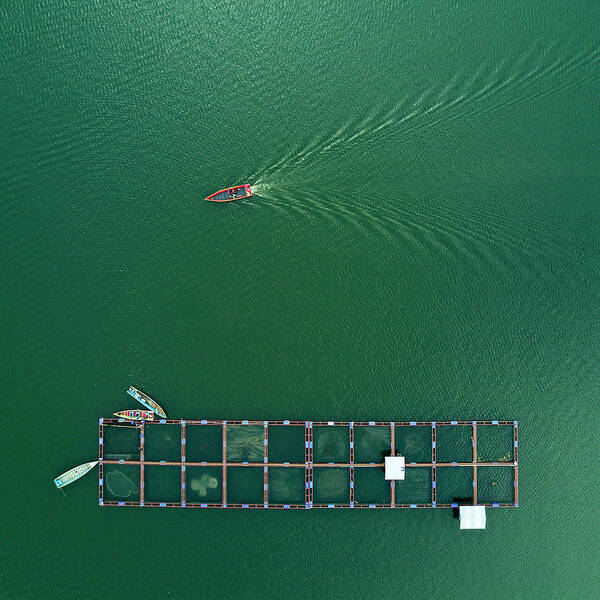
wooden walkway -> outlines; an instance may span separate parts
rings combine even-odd
[[[116,418],[100,418],[99,423],[99,504],[103,506],[126,506],[204,508],[251,508],[284,509],[339,508],[455,508],[459,503],[437,502],[438,469],[471,469],[473,482],[472,503],[478,504],[478,471],[490,467],[512,468],[514,475],[514,502],[486,502],[479,505],[490,507],[518,507],[518,421],[495,420],[477,421],[413,421],[387,422],[376,421],[362,422],[324,421],[184,420],[164,419],[152,422],[134,422]],[[431,427],[431,460],[426,462],[411,461],[411,457],[405,455],[407,472],[414,468],[431,469],[431,496],[428,502],[408,503],[397,503],[396,486],[404,482],[389,482],[391,501],[384,503],[359,503],[355,497],[355,471],[362,469],[379,469],[383,478],[384,462],[356,462],[355,457],[356,428],[383,427],[390,429],[390,446],[388,455],[394,456],[397,452],[396,436],[401,427]],[[262,461],[228,461],[228,425],[259,426],[264,430]],[[187,437],[190,426],[219,425],[222,429],[222,461],[187,461]],[[304,468],[304,503],[282,503],[269,501],[269,468]],[[304,427],[304,462],[269,461],[269,428],[297,426]],[[146,467],[169,466],[180,468],[181,493],[179,502],[147,501],[145,491]],[[228,502],[228,469],[234,467],[263,469],[263,490],[261,503]],[[314,462],[314,427],[342,427],[348,429],[349,446],[348,451],[349,460],[342,462]],[[104,476],[105,466],[126,465],[139,468],[139,501],[104,499]],[[478,462],[478,427],[511,426],[513,433],[512,460]],[[314,469],[348,468],[349,479],[348,502],[318,503],[314,501]],[[471,428],[472,461],[437,462],[438,430],[443,427],[467,427]],[[221,469],[221,498],[219,502],[201,502],[189,501],[187,491],[187,471],[188,467],[216,467]],[[180,430],[181,452],[178,460],[146,460],[146,434],[149,427],[156,427],[162,425],[178,425]],[[105,429],[113,426],[138,428],[139,432],[139,460],[115,459],[104,458],[105,442]]]

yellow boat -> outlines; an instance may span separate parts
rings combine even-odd
[[[147,408],[151,410],[163,419],[168,418],[165,412],[160,406],[160,405],[147,395],[131,385],[127,391],[130,395]]]
[[[99,461],[90,461],[92,462],[85,463],[75,467],[62,474],[58,477],[53,480],[57,488],[63,487],[75,481],[84,475],[94,467],[98,464]]]
[[[113,415],[123,419],[130,420],[150,420],[150,421],[154,419],[154,412],[146,410],[131,409],[129,410],[125,410],[113,413]]]

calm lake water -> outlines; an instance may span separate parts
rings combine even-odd
[[[332,598],[591,599],[600,597],[598,538],[600,327],[599,3],[380,1],[253,2],[5,0],[0,7],[0,182],[3,279],[1,364],[3,409],[0,577],[4,598]],[[520,424],[520,508],[489,511],[487,532],[460,532],[449,511],[202,511],[98,508],[96,473],[58,493],[51,481],[59,472],[97,456],[97,418],[134,405],[124,393],[130,383],[147,390],[174,417],[288,419],[518,419]],[[250,201],[215,206],[202,199],[225,185],[252,182],[257,195]]]

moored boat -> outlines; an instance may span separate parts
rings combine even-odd
[[[129,409],[131,410],[125,410],[113,413],[117,417],[129,420],[153,420],[155,412],[148,410]]]
[[[207,197],[205,200],[215,202],[227,202],[247,198],[252,196],[252,190],[250,184],[243,184],[241,185],[235,186],[221,190]]]
[[[75,481],[80,478],[97,465],[99,461],[93,461],[76,466],[62,474],[58,477],[53,480],[57,488],[63,487]]]
[[[167,416],[165,412],[157,402],[156,402],[146,394],[142,392],[133,386],[130,386],[127,391],[130,395],[147,408],[155,413],[165,420]]]

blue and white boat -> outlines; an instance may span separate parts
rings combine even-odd
[[[97,465],[99,461],[90,461],[92,462],[85,463],[75,467],[62,474],[58,477],[53,480],[57,488],[61,488],[75,481],[80,478]]]
[[[161,408],[159,404],[152,399],[146,394],[131,385],[127,391],[128,395],[129,394],[144,406],[155,413],[161,418],[166,419],[167,417],[165,411]]]

